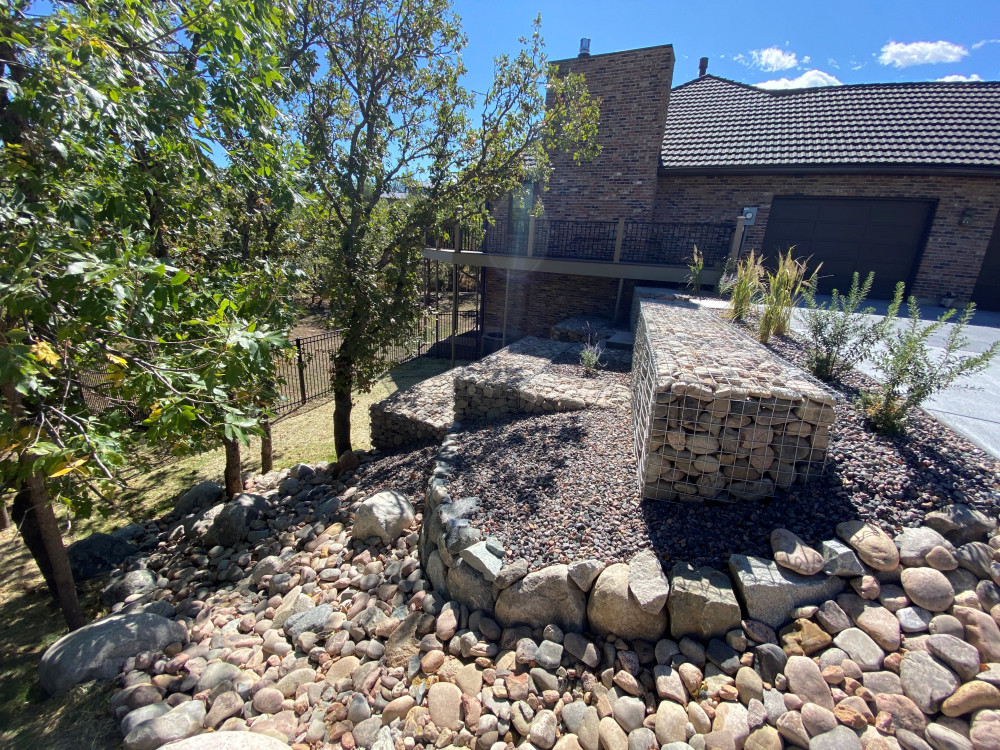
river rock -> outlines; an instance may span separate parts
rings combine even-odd
[[[785,674],[788,679],[789,691],[797,695],[805,702],[812,702],[832,712],[834,708],[834,701],[829,686],[824,679],[817,664],[807,657],[803,656],[790,656],[785,666]]]
[[[953,504],[940,510],[929,513],[925,516],[924,525],[941,533],[953,543],[960,546],[969,542],[984,540],[989,532],[996,528],[997,522],[985,514],[965,504]]]
[[[779,528],[772,531],[770,538],[774,559],[777,564],[801,575],[813,575],[820,572],[824,565],[824,560],[821,554],[807,545],[802,539],[787,529]]]
[[[942,702],[956,691],[961,683],[956,675],[927,652],[914,650],[907,652],[900,664],[900,678],[904,692],[925,714],[932,714],[937,712]]]
[[[123,745],[124,750],[154,750],[168,743],[190,737],[200,732],[206,715],[205,704],[200,701],[191,700],[180,704],[165,714],[138,725],[125,737]]]
[[[954,599],[954,589],[943,573],[932,568],[919,568],[915,567],[903,569],[901,576],[901,581],[903,588],[910,600],[919,606],[931,612],[943,612],[950,607]]]
[[[840,523],[836,526],[837,535],[853,548],[864,563],[879,571],[892,571],[900,564],[899,552],[891,537],[877,527],[858,520],[853,520]]]
[[[207,548],[217,545],[224,547],[230,547],[234,546],[245,538],[251,523],[267,510],[268,502],[263,496],[255,494],[240,494],[224,505],[222,509],[214,519],[204,538],[204,543]]]

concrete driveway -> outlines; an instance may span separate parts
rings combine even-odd
[[[925,403],[923,408],[939,420],[1000,459],[1000,355],[998,355],[983,372],[960,380]],[[1000,337],[1000,312],[978,311],[965,331],[968,342],[963,351],[967,353],[981,353]],[[929,340],[938,355],[952,325],[948,324]],[[934,321],[944,312],[944,308],[921,305],[921,317],[928,321]],[[875,315],[883,316],[888,308],[889,302],[872,300],[864,305],[875,307]],[[863,362],[858,369],[867,374],[874,375],[870,362]],[[900,309],[898,325],[905,325],[908,320],[905,309]],[[792,326],[802,331],[801,321],[795,320]],[[818,297],[818,301],[828,301],[828,297]]]

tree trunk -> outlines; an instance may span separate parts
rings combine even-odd
[[[12,508],[12,514],[15,525],[19,530],[23,541],[31,554],[49,589],[52,598],[58,601],[55,579],[53,571],[37,519],[32,507],[30,492],[26,487],[22,487],[16,494]]]
[[[234,439],[231,440],[223,437],[223,441],[225,449],[226,462],[225,469],[225,487],[228,498],[232,498],[243,492],[242,471],[240,445],[238,441]]]
[[[6,506],[6,502],[2,499],[0,499],[0,530],[4,530],[10,528],[10,518]]]
[[[265,474],[271,472],[273,468],[273,452],[270,420],[265,418],[261,423],[263,434],[261,441],[261,472]]]
[[[351,433],[351,422],[353,378],[350,358],[338,355],[334,360],[334,380],[333,387],[335,408],[333,417],[335,449],[338,458],[352,450]]]

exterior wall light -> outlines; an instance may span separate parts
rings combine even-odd
[[[960,216],[959,220],[959,224],[964,226],[972,224],[972,218],[973,212],[971,208],[966,208]]]

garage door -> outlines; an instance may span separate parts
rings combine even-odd
[[[985,256],[973,294],[973,300],[979,308],[986,310],[1000,310],[1000,215],[998,215],[990,243]]]
[[[811,266],[821,263],[819,291],[826,294],[835,287],[845,293],[850,286],[852,275],[856,270],[863,279],[870,270],[875,272],[871,298],[890,299],[897,281],[912,282],[935,204],[929,201],[778,196],[773,199],[764,240],[764,255],[771,257],[793,245],[795,257],[811,257]]]

